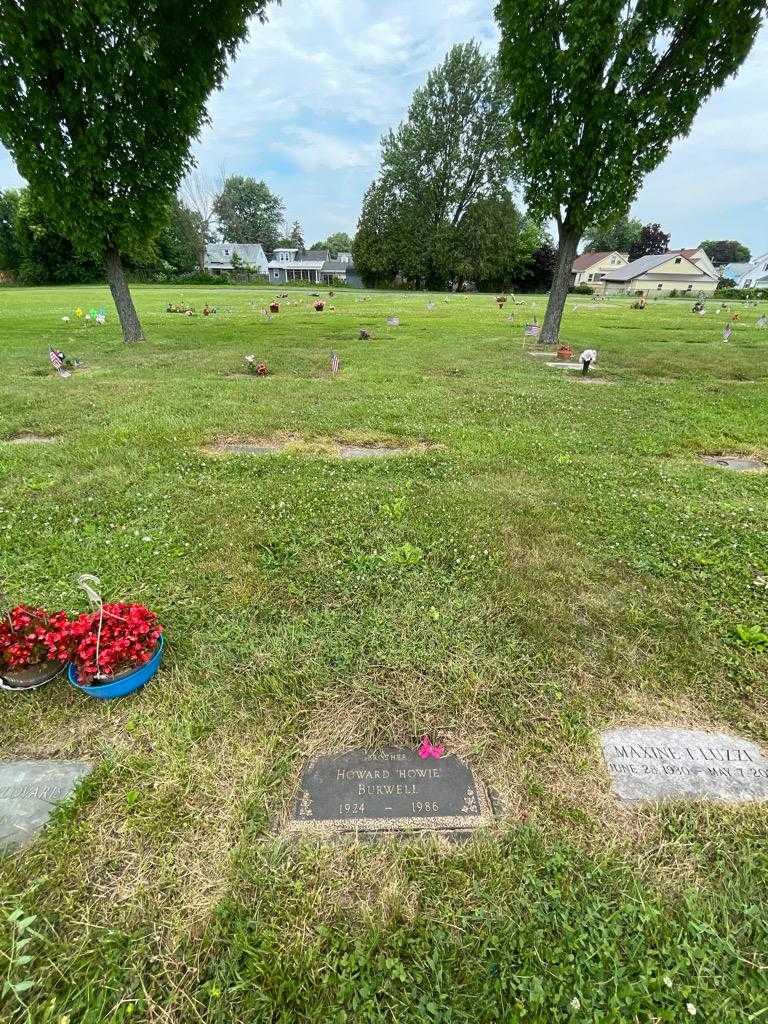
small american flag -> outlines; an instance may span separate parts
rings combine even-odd
[[[524,330],[524,335],[526,336],[537,337],[540,329],[537,323],[532,323],[530,324],[526,324]]]
[[[65,367],[61,354],[53,349],[49,349],[49,355],[50,361],[60,377],[68,378],[72,375]]]
[[[339,372],[340,366],[340,360],[339,356],[337,352],[333,351],[331,354],[331,372],[335,374]]]

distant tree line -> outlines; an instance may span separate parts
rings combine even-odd
[[[289,234],[285,234],[283,222],[285,208],[282,198],[272,192],[265,182],[237,175],[222,177],[218,183],[195,174],[182,186],[179,196],[171,196],[154,239],[125,248],[122,254],[124,266],[129,275],[179,275],[203,269],[206,244],[218,240],[261,244],[270,259],[276,247],[285,246],[305,250],[301,226],[295,220]],[[30,187],[0,191],[0,274],[22,285],[65,284],[103,281],[105,276],[104,262],[98,255],[77,249],[63,233],[43,200],[35,195]],[[340,251],[352,251],[352,238],[342,231],[314,244],[312,248],[329,250],[335,255]]]
[[[27,187],[0,191],[0,273],[22,285],[67,284],[104,281],[105,277],[104,261],[96,255],[77,250],[61,231],[42,200]],[[197,216],[174,197],[170,204],[160,230],[153,240],[126,250],[122,256],[126,271],[143,274],[178,274],[194,270],[198,265],[198,239],[200,228]]]

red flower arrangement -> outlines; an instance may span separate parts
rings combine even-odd
[[[142,605],[121,602],[103,605],[101,610],[82,614],[69,626],[70,656],[81,682],[90,684],[110,681],[118,674],[144,665],[155,653],[162,630],[156,614]]]
[[[51,661],[66,662],[69,658],[69,619],[65,612],[48,613],[44,609],[21,605],[14,608],[0,620],[0,667],[17,670],[45,664]]]

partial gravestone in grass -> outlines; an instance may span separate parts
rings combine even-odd
[[[757,745],[749,741],[724,734],[695,730],[651,727],[647,728],[624,728],[603,733],[601,739],[602,751],[611,777],[614,792],[623,803],[656,802],[668,800],[700,800],[733,803],[768,800],[768,760]]]
[[[700,460],[706,465],[720,468],[724,468],[739,472],[759,472],[763,471],[767,468],[765,463],[759,459],[738,454],[724,454],[714,455],[704,455],[700,456]]]
[[[320,756],[304,768],[291,813],[288,832],[329,837],[351,832],[380,833],[415,833],[427,831],[457,836],[463,835],[493,823],[493,813],[488,793],[473,771],[454,755],[422,759],[415,750],[405,747],[390,747],[380,751],[360,750]]]
[[[28,845],[44,827],[56,805],[72,793],[77,783],[91,771],[91,765],[83,762],[31,761],[13,761],[0,764],[0,853]]]
[[[58,438],[53,436],[35,434],[34,432],[28,432],[24,431],[14,435],[7,439],[7,443],[22,445],[31,444],[52,444],[57,442]]]
[[[411,454],[414,450],[404,445],[360,444],[359,445],[339,443],[336,449],[337,454],[342,458],[347,459],[388,457],[395,455]]]

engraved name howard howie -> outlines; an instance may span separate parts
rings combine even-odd
[[[438,781],[441,777],[439,768],[413,768],[409,769],[337,769],[336,782],[357,782],[357,796],[400,796],[415,795],[419,792],[418,782]]]

